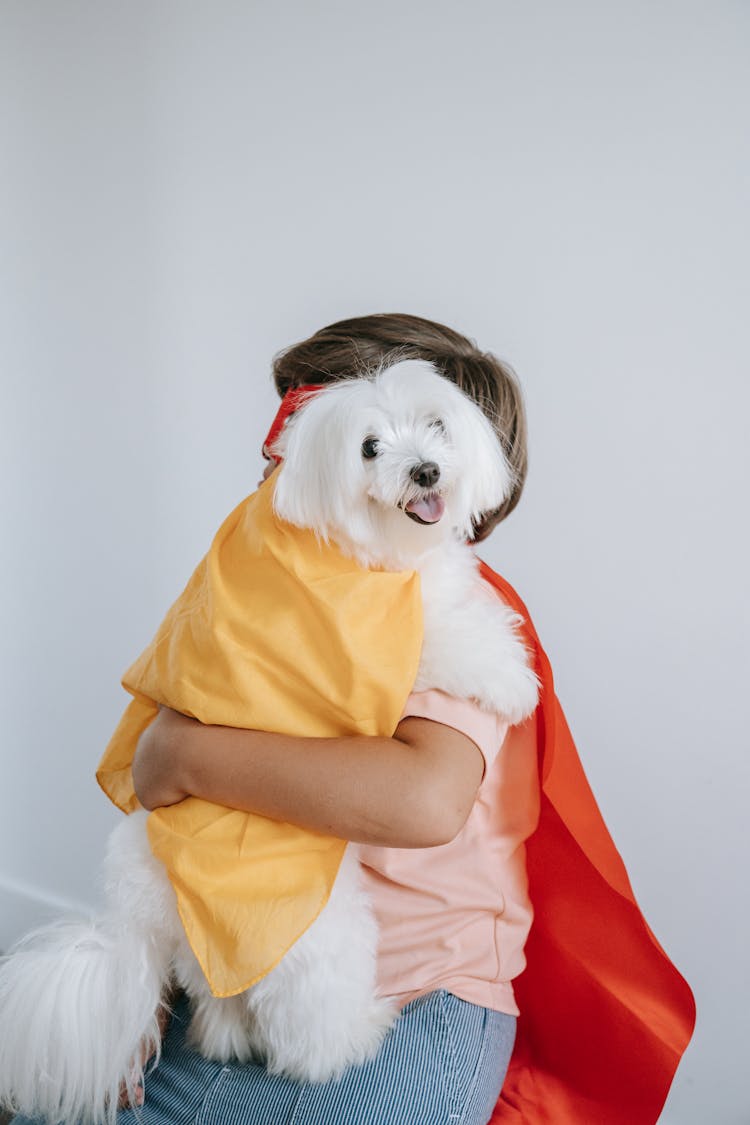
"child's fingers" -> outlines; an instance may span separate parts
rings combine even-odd
[[[133,1107],[142,1107],[145,1099],[144,1087],[141,1080],[132,1086],[133,1092],[132,1099],[128,1094],[127,1083],[123,1082],[120,1088],[118,1100],[118,1108],[123,1109]],[[159,1010],[157,1016],[160,1036],[163,1038],[169,1025],[171,1014],[169,1007],[163,1006]],[[155,1048],[147,1042],[142,1044],[140,1051],[140,1066],[142,1070],[156,1053]],[[135,1080],[138,1072],[134,1068],[131,1074],[131,1085]]]
[[[132,1100],[128,1095],[127,1088],[124,1083],[121,1087],[118,1100],[118,1109],[124,1109],[132,1107],[142,1107],[144,1103],[144,1087],[140,1084],[134,1088]]]

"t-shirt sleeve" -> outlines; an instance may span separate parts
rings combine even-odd
[[[473,701],[455,698],[441,691],[434,689],[426,691],[413,693],[409,696],[402,715],[402,719],[410,717],[425,718],[457,730],[473,741],[480,751],[485,761],[485,772],[490,768],[500,749],[508,729],[508,722],[498,715],[484,711]]]

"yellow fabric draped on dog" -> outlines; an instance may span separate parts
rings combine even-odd
[[[365,570],[330,544],[321,543],[313,533],[280,521],[273,513],[273,477],[232,512],[148,648],[123,677],[123,686],[134,696],[103,755],[96,777],[106,794],[126,813],[138,808],[130,770],[137,739],[163,704],[207,723],[307,736],[392,735],[416,676],[422,640],[422,606],[418,574]],[[190,797],[177,805],[151,813],[147,823],[152,852],[166,865],[188,939],[215,996],[238,994],[268,973],[316,918],[327,901],[346,845],[343,841]]]

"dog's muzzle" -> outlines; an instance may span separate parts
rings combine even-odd
[[[436,524],[443,516],[445,509],[445,501],[441,495],[433,492],[416,499],[408,501],[403,507],[404,513],[417,523],[425,525]]]
[[[428,489],[433,489],[440,477],[440,469],[437,463],[433,461],[429,461],[420,463],[413,467],[410,473],[411,480],[421,487]]]
[[[425,490],[423,494],[400,505],[407,516],[416,522],[425,525],[436,524],[442,517],[445,510],[445,502],[442,496],[434,490],[435,486],[440,478],[440,467],[435,461],[427,461],[416,464],[410,471],[409,475],[412,482]]]
[[[430,461],[420,463],[413,467],[410,473],[410,477],[413,482],[425,491],[419,496],[409,500],[403,504],[403,510],[407,516],[416,522],[425,525],[431,525],[437,523],[443,516],[445,509],[445,502],[442,496],[434,489],[440,477],[440,468],[436,462]]]

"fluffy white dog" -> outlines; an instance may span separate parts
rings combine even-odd
[[[374,997],[376,931],[371,911],[360,887],[356,846],[349,845],[330,900],[318,919],[267,977],[243,994],[225,1000],[213,997],[184,936],[167,874],[149,850],[143,812],[127,817],[111,836],[106,863],[108,905],[104,916],[90,923],[66,922],[36,932],[20,943],[0,967],[0,1103],[32,1116],[79,1125],[113,1123],[121,1084],[131,1092],[142,1079],[139,1045],[159,1046],[158,1011],[170,979],[189,992],[194,1010],[189,1039],[204,1054],[220,1060],[262,1058],[273,1072],[320,1082],[373,1055],[395,1014],[387,1002]],[[277,445],[283,457],[273,504],[281,519],[312,530],[367,566],[419,571],[424,604],[424,642],[416,690],[438,688],[453,696],[473,699],[517,724],[537,706],[538,685],[517,630],[519,620],[480,579],[476,557],[465,542],[480,514],[498,508],[511,487],[510,470],[491,425],[478,407],[427,363],[409,360],[368,377],[335,384],[311,398],[287,426]]]

